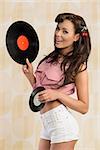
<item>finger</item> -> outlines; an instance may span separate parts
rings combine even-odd
[[[37,98],[42,102],[45,102],[49,99],[48,95],[42,95]]]
[[[42,98],[38,97],[38,99],[40,102],[44,102],[46,101]]]
[[[39,99],[39,100],[41,103],[45,103],[47,100],[42,99],[44,100]]]
[[[21,67],[23,68],[22,69],[24,73],[27,72],[28,72],[27,65],[25,65]]]
[[[39,92],[39,96],[44,95],[42,94],[46,94],[46,90],[42,90],[44,91]]]
[[[45,95],[39,95],[38,97],[40,101],[41,99],[41,101],[45,99],[44,96]]]
[[[26,58],[26,62],[27,66],[29,66],[30,68],[31,64],[28,59],[29,58]]]

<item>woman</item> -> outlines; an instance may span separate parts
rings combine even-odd
[[[39,150],[74,150],[75,145],[79,137],[79,130],[77,122],[68,109],[69,108],[74,110],[83,114],[87,113],[89,105],[88,86],[88,82],[87,63],[91,48],[90,36],[85,22],[83,18],[77,15],[69,13],[62,13],[57,16],[55,20],[57,23],[57,25],[54,36],[54,44],[55,48],[53,52],[52,52],[42,60],[40,62],[36,70],[35,74],[33,74],[33,68],[31,63],[26,59],[27,67],[25,64],[23,67],[23,71],[26,76],[32,85],[33,89],[39,86],[44,86],[46,90],[39,93],[39,100],[46,104],[41,111],[41,117],[43,124],[43,128],[41,134],[40,142],[39,146]],[[74,92],[76,87],[77,99],[72,98],[71,96]]]

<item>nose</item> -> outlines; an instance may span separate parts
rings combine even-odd
[[[56,36],[61,36],[61,30],[57,31],[55,33]]]

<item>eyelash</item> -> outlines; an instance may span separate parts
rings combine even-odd
[[[67,31],[63,31],[64,34],[68,34],[68,32]]]
[[[59,31],[60,30],[57,26],[56,29],[56,31]]]
[[[63,31],[64,34],[68,34],[68,31]],[[56,29],[56,31],[59,31],[60,30],[58,26]]]

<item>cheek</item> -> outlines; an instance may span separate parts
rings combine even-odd
[[[74,40],[73,36],[69,36],[65,38],[64,39],[64,43],[69,44],[67,43],[72,44],[73,44]]]

